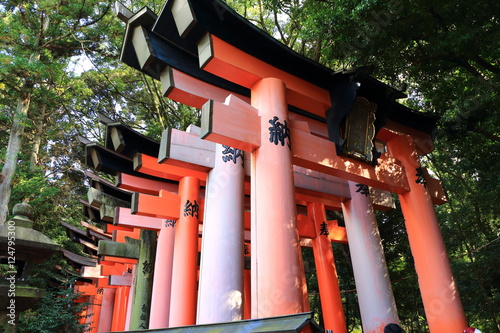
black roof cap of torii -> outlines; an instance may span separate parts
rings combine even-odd
[[[377,117],[381,120],[387,118],[409,127],[434,136],[436,125],[436,117],[409,109],[394,101],[407,95],[370,76],[370,71],[363,67],[349,70],[335,71],[301,55],[267,34],[241,16],[220,0],[179,0],[188,3],[195,21],[185,32],[183,37],[179,36],[171,10],[174,0],[167,0],[161,12],[158,16],[145,7],[132,16],[127,25],[127,36],[133,27],[141,25],[147,30],[148,37],[157,57],[148,68],[140,68],[131,40],[124,40],[121,58],[127,64],[157,79],[159,78],[159,73],[165,66],[169,65],[197,78],[236,93],[249,96],[248,89],[218,77],[199,68],[198,59],[197,43],[204,34],[209,32],[247,53],[293,75],[331,91],[338,85],[355,80],[361,84],[356,94],[378,104]],[[290,110],[321,121],[326,120],[292,106]],[[167,47],[169,51],[162,50]]]
[[[148,137],[129,127],[118,121],[112,119],[101,113],[98,113],[99,121],[105,125],[106,125],[105,144],[105,148],[113,150],[128,157],[132,157],[137,153],[142,153],[150,156],[157,157],[160,148],[160,144],[159,142]],[[117,141],[119,142],[119,147],[116,147]],[[113,132],[113,128],[118,131]]]
[[[225,3],[219,0],[181,0],[189,4],[195,23],[180,38],[171,10],[174,0],[167,0],[152,29],[153,32],[177,45],[195,56],[198,56],[197,44],[204,34],[208,32],[213,34],[237,48],[273,66],[325,89],[329,90],[339,83],[351,80],[353,76],[363,77],[363,80],[368,80],[370,86],[377,85],[396,98],[407,97],[404,93],[390,87],[379,81],[372,78],[365,79],[368,74],[364,67],[359,69],[335,71],[298,53],[269,35],[240,15]]]

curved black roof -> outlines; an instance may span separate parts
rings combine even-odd
[[[370,76],[366,69],[335,71],[316,62],[294,51],[260,29],[244,18],[220,0],[167,0],[161,12],[157,17],[149,10],[143,9],[134,15],[127,28],[127,36],[122,51],[122,60],[133,67],[158,79],[158,66],[162,69],[168,65],[200,79],[233,92],[249,96],[249,91],[245,88],[206,72],[199,68],[197,43],[207,32],[212,34],[241,50],[273,66],[330,91],[334,90],[337,85],[353,80],[361,83],[356,94],[376,103],[384,110],[377,113],[377,117],[381,116],[431,135],[435,132],[436,124],[435,118],[422,113],[411,111],[395,101],[407,95]],[[151,62],[150,68],[140,68],[130,38],[132,26],[142,25],[149,41],[155,61]],[[180,37],[171,9],[175,1],[189,6],[193,21]],[[320,117],[290,106],[290,110],[324,122]]]

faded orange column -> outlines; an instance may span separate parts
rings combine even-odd
[[[251,189],[251,216],[252,268],[251,272],[252,296],[252,318],[262,318],[303,312],[303,297],[301,287],[300,249],[297,225],[291,150],[289,134],[285,83],[275,78],[265,78],[256,83],[251,90],[251,105],[258,109],[261,123],[261,146],[252,152]]]
[[[116,290],[115,288],[103,288],[102,304],[101,309],[100,318],[98,328],[98,332],[107,332],[111,330],[112,319],[114,312],[114,302]]]
[[[328,234],[321,235],[321,224],[326,221],[324,205],[320,203],[310,203],[307,208],[309,217],[313,219],[315,225],[316,237],[312,239],[314,256],[320,295],[323,316],[325,325],[325,329],[329,329],[336,333],[347,333],[347,330],[338,280],[332,247]]]
[[[194,325],[196,320],[197,279],[198,255],[198,227],[199,191],[200,183],[198,178],[188,176],[181,179],[179,183],[179,192],[181,204],[180,209],[181,215],[175,227],[175,236],[172,277],[171,294],[171,302],[169,320],[169,327]]]
[[[169,327],[169,319],[171,295],[172,274],[173,260],[175,224],[175,220],[162,220],[163,223],[159,233],[157,246],[156,261],[153,284],[149,325],[149,329],[164,328]]]
[[[342,203],[342,207],[349,244],[349,247],[356,287],[363,329],[364,333],[375,333],[382,332],[384,327],[390,323],[399,323],[399,319],[392,290],[382,245],[368,186],[348,181],[351,199]]]
[[[429,327],[431,333],[447,333],[462,332],[467,326],[467,322],[452,271],[433,206],[425,181],[419,169],[420,163],[414,143],[411,137],[406,135],[394,138],[387,143],[389,153],[401,162],[405,169],[406,176],[410,187],[410,191],[399,195],[402,211],[404,215],[406,228],[418,278],[419,286]]]
[[[129,286],[121,286],[116,288],[116,293],[114,303],[114,312],[111,327],[111,331],[117,332],[120,331],[124,331],[125,329],[126,316],[128,300],[130,288]]]

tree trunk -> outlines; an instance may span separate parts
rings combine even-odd
[[[44,103],[41,107],[40,114],[36,124],[34,133],[33,142],[30,159],[30,170],[33,171],[38,163],[39,159],[38,157],[43,133],[45,128],[46,120],[46,111],[47,107]]]
[[[17,165],[18,156],[21,149],[22,138],[24,131],[29,108],[31,100],[31,92],[33,88],[33,84],[29,81],[28,77],[23,78],[24,83],[19,92],[20,94],[18,101],[17,106],[12,125],[6,154],[5,163],[2,169],[3,180],[0,184],[0,225],[6,223],[9,213],[9,204],[11,199],[12,185],[14,178]],[[49,27],[50,20],[48,15],[40,15],[41,27],[38,38],[37,44],[40,45]],[[29,62],[31,64],[40,59],[41,51],[37,50],[30,55]]]
[[[25,125],[24,123],[26,119],[31,99],[31,95],[28,91],[24,93],[23,92],[18,100],[16,112],[13,120],[5,159],[5,163],[2,169],[3,182],[0,185],[0,225],[5,223],[9,214],[9,205],[11,197],[12,185],[16,169],[18,157],[21,148],[22,136],[24,132]]]

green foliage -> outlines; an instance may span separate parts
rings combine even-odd
[[[88,302],[81,302],[79,294],[75,293],[72,284],[76,281],[72,280],[67,282],[61,287],[47,289],[43,297],[34,308],[21,313],[17,327],[19,333],[65,333],[67,332],[78,333],[87,331],[87,324],[81,324],[78,320],[83,317],[84,309],[88,306]]]

